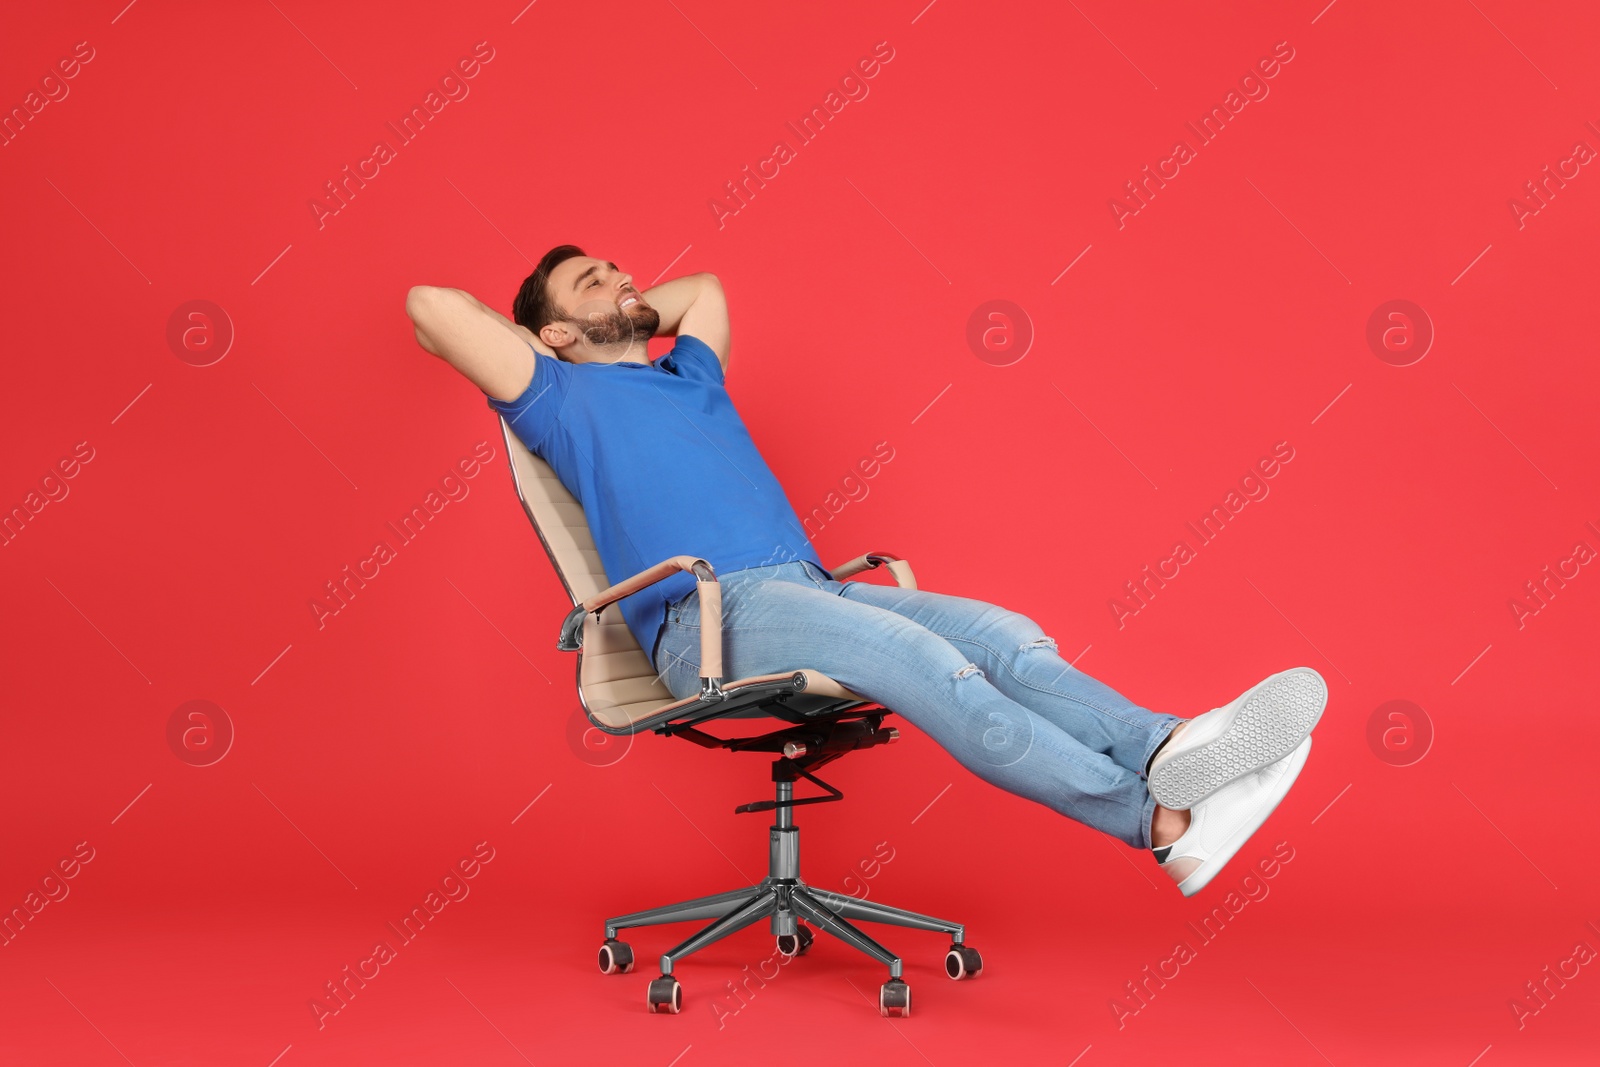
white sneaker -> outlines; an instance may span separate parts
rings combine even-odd
[[[1179,736],[1159,750],[1149,765],[1148,790],[1160,805],[1175,811],[1189,809],[1230,781],[1274,763],[1294,751],[1318,721],[1327,701],[1327,686],[1320,674],[1309,667],[1298,667],[1271,675],[1226,705],[1188,720]]]
[[[1172,877],[1185,897],[1194,895],[1212,879],[1274,811],[1294,783],[1307,760],[1312,742],[1308,735],[1290,755],[1258,771],[1234,779],[1190,810],[1190,824],[1182,836],[1170,845],[1153,850],[1161,868]]]

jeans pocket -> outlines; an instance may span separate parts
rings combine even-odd
[[[670,626],[692,624],[698,621],[698,591],[692,589],[689,593],[668,605],[665,616],[666,623]],[[689,619],[684,618],[686,614],[690,615]]]
[[[807,562],[805,565],[813,583],[818,588],[824,591],[828,591],[826,583],[834,581],[830,574],[816,565]]]
[[[695,629],[681,628],[675,633],[670,631],[664,635],[659,653],[657,667],[662,683],[679,699],[697,692],[699,687],[698,638]]]

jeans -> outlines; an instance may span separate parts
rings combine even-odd
[[[979,600],[857,581],[840,582],[806,560],[738,570],[718,576],[722,592],[724,680],[805,668],[817,670],[917,726],[979,778],[1139,848],[1150,848],[1150,825],[1156,806],[1143,777],[1147,761],[1182,718],[1140,708],[1106,685],[1078,671],[1059,656],[1054,641],[1029,617]],[[666,687],[680,700],[699,691],[700,607],[697,589],[670,605],[655,653],[655,664]]]

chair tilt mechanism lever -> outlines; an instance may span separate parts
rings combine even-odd
[[[842,792],[809,772],[854,751],[894,742],[899,736],[898,728],[882,726],[882,716],[869,714],[858,720],[837,719],[810,725],[801,725],[755,737],[720,738],[689,726],[659,728],[658,732],[669,732],[706,747],[720,747],[735,751],[768,751],[782,753],[772,764],[772,781],[791,788],[779,792],[792,799],[792,783],[802,777],[824,789],[829,795],[798,799],[764,800],[736,806],[735,813],[748,813],[844,799]]]
[[[775,761],[773,768],[773,781],[791,783],[798,777],[803,777],[825,790],[830,795],[787,800],[782,803],[783,808],[808,804],[843,800],[844,793],[801,768],[792,760],[784,758]],[[748,813],[772,810],[780,806],[780,802],[776,800],[764,800],[740,805],[734,809],[735,813]]]

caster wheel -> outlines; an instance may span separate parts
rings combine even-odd
[[[607,939],[598,952],[598,964],[602,974],[630,973],[634,967],[634,957],[630,946],[623,942],[613,939]]]
[[[814,942],[814,933],[805,923],[797,923],[797,935],[778,935],[777,940],[777,947],[780,954],[786,957],[792,957],[803,955]]]
[[[892,978],[880,988],[880,1013],[886,1017],[898,1017],[903,1018],[909,1016],[911,1007],[909,986],[902,979]]]
[[[952,945],[945,957],[945,969],[948,977],[956,981],[978,977],[982,969],[982,958],[978,951],[966,945]]]
[[[651,1013],[664,1013],[677,1014],[681,1011],[682,997],[682,986],[673,976],[663,976],[649,983],[647,998],[648,1007]]]

